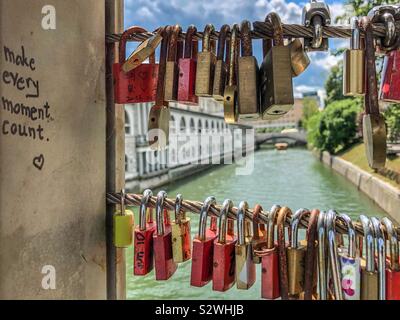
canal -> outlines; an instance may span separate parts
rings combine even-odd
[[[216,197],[218,204],[222,203],[224,199],[229,198],[234,201],[236,207],[241,200],[247,200],[251,208],[258,202],[267,210],[274,204],[290,207],[294,211],[300,208],[334,209],[348,214],[353,218],[361,214],[380,217],[385,213],[347,180],[319,162],[307,149],[290,149],[286,151],[262,150],[254,153],[254,172],[248,176],[235,176],[235,165],[222,165],[218,168],[168,185],[162,188],[167,191],[169,197],[174,198],[178,192],[186,199],[203,201],[207,196],[212,195]],[[145,277],[133,276],[133,248],[128,248],[127,253],[127,299],[260,299],[260,267],[257,265],[257,280],[253,287],[246,291],[233,288],[224,293],[212,291],[212,284],[199,288],[190,286],[190,279],[191,261],[179,265],[178,269],[171,279],[167,281],[154,281],[154,271]],[[188,214],[191,218],[192,236],[197,232],[199,215],[195,214]],[[137,208],[135,208],[135,222],[137,223]]]

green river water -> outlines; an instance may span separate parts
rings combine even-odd
[[[241,200],[247,200],[251,208],[258,202],[267,210],[274,204],[290,207],[294,211],[300,208],[317,208],[321,210],[334,209],[348,214],[353,218],[362,213],[370,216],[374,215],[378,217],[384,215],[383,211],[346,179],[322,164],[307,149],[290,149],[286,151],[262,150],[255,153],[254,170],[250,176],[235,176],[235,165],[220,165],[216,168],[162,187],[168,192],[168,197],[175,198],[177,193],[181,193],[184,199],[204,201],[206,197],[211,195],[215,196],[220,205],[225,198],[230,198],[236,207]],[[126,252],[127,270],[127,299],[260,299],[261,281],[256,282],[250,290],[238,290],[234,287],[224,293],[212,291],[212,283],[200,288],[190,286],[190,275],[191,265],[190,261],[180,264],[175,274],[167,281],[154,281],[154,271],[143,277],[133,275],[133,248],[128,248]],[[191,218],[192,236],[197,232],[199,215],[195,214],[188,214]],[[257,264],[257,280],[260,279],[260,266]],[[137,208],[134,208],[135,214],[135,222],[137,222]],[[157,190],[152,190],[156,195]]]

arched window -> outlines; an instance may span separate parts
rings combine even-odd
[[[128,172],[129,166],[128,164],[129,160],[126,154],[125,155],[125,172]]]
[[[125,113],[125,134],[131,134],[131,124],[129,115],[126,110]]]
[[[193,118],[190,118],[190,132],[195,132],[195,123]]]
[[[170,123],[170,133],[172,134],[176,133],[176,126],[175,119],[171,114]]]
[[[205,122],[205,128],[206,132],[207,132],[209,128],[209,124],[207,119]]]
[[[180,123],[179,127],[180,131],[181,132],[187,131],[186,130],[186,122],[184,118],[185,117],[182,117]]]
[[[198,132],[201,133],[202,129],[202,122],[200,118],[198,121]]]

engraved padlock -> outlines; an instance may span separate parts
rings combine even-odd
[[[171,223],[172,231],[172,243],[173,257],[174,261],[179,263],[191,259],[191,237],[190,218],[186,216],[185,212],[182,208],[182,195],[178,194],[176,197],[175,206],[175,220]]]
[[[126,248],[132,244],[132,239],[133,227],[134,223],[133,212],[125,209],[125,191],[123,188],[121,192],[120,206],[120,210],[117,210],[113,217],[113,223],[114,229],[113,227],[114,233],[113,231],[114,239],[114,245],[119,248]]]

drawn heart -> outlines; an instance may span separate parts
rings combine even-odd
[[[33,164],[38,170],[42,170],[44,163],[44,158],[43,154],[40,154],[40,155],[33,158]]]

